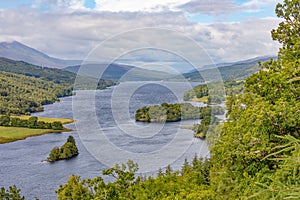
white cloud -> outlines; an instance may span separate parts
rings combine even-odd
[[[171,0],[145,0],[147,1],[136,0],[95,0],[96,4],[96,9],[99,10],[103,11],[122,12],[136,12],[140,11],[145,12],[150,12],[154,11],[155,12],[165,10],[171,10],[177,6],[185,3],[189,1],[190,0],[175,0],[177,1]]]
[[[264,8],[268,8],[272,7],[275,8],[276,4],[277,6],[278,0],[251,0],[241,5],[242,9],[243,9],[248,12],[256,12],[260,11]]]
[[[217,15],[223,15],[237,11],[239,8],[239,4],[235,3],[235,1],[233,0],[193,0],[179,6],[179,8],[184,10],[190,13],[198,13],[216,16]]]
[[[24,10],[21,9],[17,10],[0,10],[0,27],[6,27],[0,30],[0,37],[2,41],[7,40],[17,40],[53,56],[72,59],[84,59],[92,49],[103,41],[115,35],[135,28],[150,27],[163,27],[178,31],[190,37],[196,41],[214,58],[216,62],[240,60],[263,55],[274,55],[277,51],[277,43],[271,40],[270,32],[272,28],[276,28],[279,21],[275,18],[253,19],[237,23],[227,23],[201,24],[189,21],[182,12],[174,12],[168,11],[155,13],[141,12],[102,12],[44,13],[29,9]],[[176,46],[181,46],[181,51],[195,51],[190,46],[186,46],[184,40],[178,40],[178,37],[170,35],[163,37],[156,37],[153,35],[133,34],[125,40],[117,40],[109,46],[107,53],[100,56],[106,57],[110,57],[110,51],[118,51],[122,52],[122,48],[127,47],[134,46],[148,37],[152,38],[155,44],[167,44],[170,48]],[[134,62],[143,61],[144,54],[135,54]],[[170,62],[170,60],[160,61],[161,62]]]
[[[32,6],[33,8],[37,8],[49,11],[60,11],[77,10],[81,10],[86,9],[84,6],[84,4],[85,0],[35,0],[35,1]]]

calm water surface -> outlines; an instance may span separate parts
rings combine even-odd
[[[0,145],[0,186],[18,185],[17,187],[22,189],[22,194],[28,199],[33,199],[38,196],[41,199],[56,199],[55,191],[60,184],[66,183],[70,175],[74,174],[82,176],[84,178],[90,178],[101,175],[101,171],[109,167],[108,164],[131,159],[104,149],[109,142],[123,152],[127,152],[138,155],[144,155],[155,156],[155,163],[152,159],[146,160],[141,160],[141,172],[144,173],[143,169],[149,169],[145,165],[154,170],[147,174],[154,174],[159,167],[166,167],[164,161],[172,161],[170,166],[179,170],[185,158],[192,159],[195,154],[205,157],[209,155],[205,142],[193,138],[193,133],[188,130],[180,129],[180,125],[192,125],[197,121],[189,121],[164,124],[156,124],[138,123],[134,122],[134,113],[136,109],[146,105],[151,105],[165,102],[170,103],[180,102],[184,91],[188,89],[186,85],[179,83],[146,82],[142,84],[135,82],[129,82],[123,83],[109,90],[101,91],[78,91],[75,97],[70,97],[62,98],[61,101],[54,104],[45,106],[45,111],[40,113],[35,113],[34,116],[49,117],[75,118],[77,124],[72,124],[66,125],[67,128],[85,130],[89,136],[105,136],[105,140],[98,139],[87,141],[87,137],[79,131],[80,135],[76,131],[65,133],[54,133],[41,136],[33,137],[23,140]],[[66,140],[69,135],[73,135],[76,141],[80,153],[76,158],[66,161],[61,161],[54,163],[40,162],[46,158],[51,150],[55,146],[61,146]],[[90,108],[90,97],[94,97],[92,106],[96,115],[96,119],[103,135],[97,135],[99,131],[89,123],[92,114]],[[171,155],[160,156],[157,150],[166,148]],[[101,157],[97,157],[97,150],[102,152]],[[104,177],[105,181],[109,181],[110,177]],[[75,98],[78,105],[73,106]],[[179,150],[184,148],[184,152],[176,152]],[[179,138],[176,142],[172,143],[175,138]],[[138,158],[133,161],[140,162]],[[79,116],[78,117],[78,113],[83,113]]]

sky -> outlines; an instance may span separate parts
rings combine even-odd
[[[147,66],[156,63],[160,65],[178,64],[183,58],[196,59],[203,57],[208,57],[215,63],[238,61],[266,55],[276,55],[279,46],[277,42],[272,41],[270,31],[278,26],[279,21],[274,12],[278,0],[142,0],[15,0],[0,0],[0,42],[18,41],[54,57],[69,59],[89,59],[89,55],[95,55],[95,48],[101,48],[107,50],[99,52],[99,59],[109,59]],[[200,51],[195,51],[195,43],[199,46]],[[161,29],[160,31],[152,31],[151,27]],[[112,54],[118,58],[109,56],[110,52],[119,52]],[[202,59],[202,65],[209,64]]]

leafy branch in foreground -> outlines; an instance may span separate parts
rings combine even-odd
[[[14,185],[15,186],[10,186],[9,189],[6,190],[4,187],[0,188],[0,199],[7,200],[11,199],[14,200],[25,200],[25,197],[20,195],[21,190],[19,189]]]

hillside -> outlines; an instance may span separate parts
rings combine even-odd
[[[45,81],[49,81],[58,84],[62,84],[67,86],[72,87],[76,78],[80,79],[80,84],[76,86],[76,89],[88,89],[92,88],[97,89],[105,89],[105,88],[116,84],[116,82],[111,80],[106,80],[93,78],[84,76],[78,76],[71,72],[62,69],[42,67],[34,65],[21,61],[16,61],[5,58],[0,58],[0,72],[8,72],[18,74],[20,74],[31,77],[39,78]],[[97,88],[93,87],[97,84]]]
[[[60,69],[43,67],[38,66],[34,65],[21,61],[17,61],[5,58],[0,58],[0,71],[10,72],[13,73],[20,74],[37,78],[39,78],[46,81],[52,81],[59,84],[73,84],[74,81],[76,77],[76,74],[66,71]]]
[[[65,96],[72,95],[73,85],[77,77],[80,80],[80,84],[76,85],[76,89],[104,89],[117,83],[111,80],[105,80],[88,77],[78,76],[71,72],[55,68],[42,67],[34,65],[21,61],[16,61],[5,58],[0,58],[0,71],[1,75],[0,94],[0,114],[28,114],[32,112],[43,111],[43,105],[53,103],[59,100],[58,98]]]
[[[42,111],[45,104],[53,103],[58,100],[59,97],[71,95],[72,91],[70,87],[65,86],[57,84],[37,78],[33,77],[29,77],[24,75],[15,74],[7,72],[0,72],[0,78],[1,82],[0,87],[0,114],[28,114],[32,112]]]
[[[271,59],[276,59],[276,57],[260,57],[251,59],[248,60],[240,61],[232,63],[228,63],[216,64],[217,67],[221,75],[223,80],[226,81],[242,80],[248,77],[256,72],[260,70],[258,66],[259,61],[260,62],[265,62]],[[209,74],[213,72],[212,70],[213,66],[208,66],[203,70],[199,69],[199,71],[194,70],[190,72],[182,74],[187,79],[191,81],[197,81],[202,82],[204,81],[202,77],[201,78],[201,73]],[[175,77],[172,79],[179,80],[179,77]]]
[[[109,64],[110,65],[104,63],[100,64],[93,64],[83,65],[81,66],[80,75],[87,76],[92,76],[97,73],[92,73],[95,72],[99,72],[99,69],[102,70],[106,69],[103,74],[101,78],[104,79],[108,79],[122,81],[157,81],[164,80],[173,76],[173,75],[163,72],[152,70],[148,70],[132,66],[113,63]],[[80,67],[79,65],[75,66],[70,66],[63,69],[72,72],[77,73]]]
[[[1,42],[0,45],[0,57],[3,57],[19,61],[24,61],[35,65],[51,67],[61,68],[66,66],[79,64],[82,62],[78,60],[65,60],[52,57],[49,56],[33,48],[27,46],[19,42],[15,41],[13,42]]]

